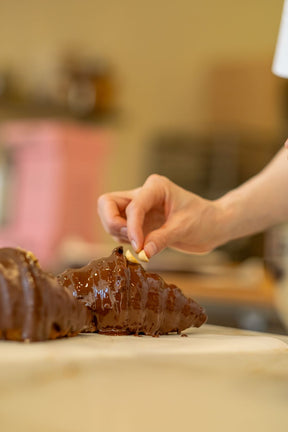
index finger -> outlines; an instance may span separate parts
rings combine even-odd
[[[155,207],[161,205],[165,206],[165,190],[157,180],[157,184],[151,175],[141,188],[140,188],[126,208],[127,225],[128,237],[135,251],[138,252],[143,249],[144,243],[144,237],[143,226],[146,214]]]

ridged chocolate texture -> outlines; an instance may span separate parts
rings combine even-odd
[[[109,334],[142,334],[153,335],[166,334],[170,332],[179,332],[191,326],[199,327],[206,321],[207,317],[202,307],[190,298],[186,298],[176,285],[168,285],[159,275],[152,273],[147,273],[140,264],[129,262],[123,254],[123,247],[115,248],[110,257],[92,261],[86,266],[79,269],[69,269],[57,277],[60,283],[67,288],[94,313],[94,331]]]
[[[58,284],[57,279],[51,275],[44,272],[38,264],[37,259],[30,253],[20,249],[6,248],[0,248],[0,339],[23,341],[42,341],[55,338],[74,335],[83,329],[87,328],[87,324],[91,319],[89,311],[78,302],[68,290]]]

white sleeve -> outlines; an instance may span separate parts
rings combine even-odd
[[[285,0],[283,7],[281,20],[278,37],[274,58],[272,68],[274,74],[284,78],[288,78],[288,0]]]

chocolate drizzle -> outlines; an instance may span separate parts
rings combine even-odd
[[[117,247],[109,257],[91,261],[88,265],[78,269],[68,269],[58,277],[59,284],[70,290],[93,314],[93,320],[89,330],[107,334],[142,334],[153,335],[166,334],[170,332],[179,332],[191,326],[199,327],[206,321],[207,317],[202,307],[190,298],[186,298],[178,287],[172,284],[168,285],[160,276],[154,273],[147,273],[140,264],[129,262],[123,254],[123,247]]]
[[[39,265],[37,260],[32,254],[21,249],[1,248],[0,253],[0,339],[39,341],[78,334],[82,329],[88,329],[88,324],[91,320],[90,312],[74,298],[68,290],[60,286],[55,277],[43,271]]]

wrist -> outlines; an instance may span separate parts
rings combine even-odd
[[[241,210],[243,207],[241,204],[239,195],[233,191],[229,192],[214,202],[216,206],[217,210],[216,223],[216,247],[224,244],[243,235],[245,235],[243,231],[243,220],[241,224]]]

